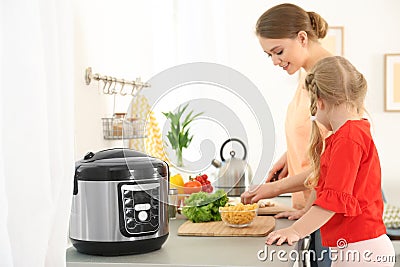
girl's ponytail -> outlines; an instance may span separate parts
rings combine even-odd
[[[314,188],[318,183],[319,176],[320,172],[320,159],[323,149],[323,138],[320,131],[319,127],[316,122],[315,117],[317,110],[318,93],[317,86],[314,79],[314,75],[312,73],[307,75],[306,80],[306,85],[310,95],[310,100],[311,102],[310,109],[312,124],[312,128],[309,147],[308,152],[309,157],[311,161],[312,173],[307,178],[305,182],[305,186],[310,188]]]

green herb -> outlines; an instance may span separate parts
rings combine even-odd
[[[173,150],[175,150],[177,157],[177,166],[183,166],[182,156],[182,152],[183,148],[187,148],[193,139],[193,135],[190,135],[190,129],[189,125],[195,118],[199,116],[204,113],[200,113],[193,115],[193,111],[190,111],[187,115],[182,122],[181,118],[183,114],[186,110],[189,104],[189,103],[182,108],[180,105],[176,113],[170,112],[163,112],[163,114],[166,118],[170,120],[171,128],[168,132],[167,137],[170,143]]]
[[[185,205],[182,209],[182,213],[190,220],[196,223],[201,222],[216,221],[220,221],[221,219],[219,212],[219,207],[223,207],[228,202],[228,198],[224,190],[218,190],[212,194],[204,192],[200,192],[191,194],[185,201]]]

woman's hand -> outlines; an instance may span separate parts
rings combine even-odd
[[[288,173],[288,169],[286,151],[281,157],[272,167],[268,174],[266,181],[266,183],[277,180],[287,177]],[[276,178],[276,174],[278,174],[277,176]]]
[[[266,183],[259,185],[253,187],[255,188],[251,188],[247,191],[241,194],[241,202],[245,204],[249,204],[256,203],[261,199],[272,198],[277,196],[276,191],[277,190],[274,190],[275,183]]]
[[[245,192],[241,196],[241,202],[245,204],[254,203],[258,202],[261,199],[268,198],[272,198],[285,193],[291,193],[301,191],[309,189],[305,187],[304,182],[308,176],[311,172],[311,170],[308,170],[293,176],[287,179],[283,179],[275,182],[269,183],[265,183],[260,185],[254,186]]]
[[[306,213],[307,209],[300,209],[302,210],[288,211],[279,213],[274,216],[274,218],[288,218],[290,220],[296,220],[303,216]]]
[[[272,245],[276,240],[276,245],[280,246],[281,245],[286,242],[290,245],[292,245],[300,239],[300,234],[291,227],[287,227],[289,228],[286,228],[271,232],[267,237],[265,243],[269,245]]]

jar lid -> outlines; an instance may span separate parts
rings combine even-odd
[[[177,195],[178,194],[178,190],[175,188],[170,188],[168,192],[169,195]]]
[[[126,113],[114,113],[113,116],[115,118],[124,118],[126,115]]]

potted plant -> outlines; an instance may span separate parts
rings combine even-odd
[[[182,117],[188,107],[189,103],[184,106],[179,106],[175,113],[171,111],[169,112],[163,112],[163,114],[170,122],[171,129],[168,132],[167,137],[172,148],[175,152],[177,160],[177,166],[182,167],[183,165],[182,152],[184,148],[188,148],[193,138],[193,135],[190,135],[190,123],[196,118],[202,114],[202,112],[194,115],[192,110],[183,118]]]

